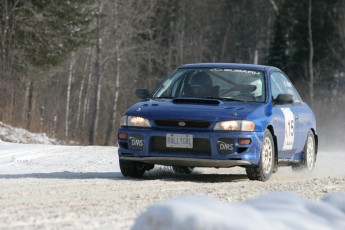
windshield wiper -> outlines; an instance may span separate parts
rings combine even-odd
[[[247,102],[244,100],[237,99],[231,98],[221,98],[221,100],[228,101],[232,101],[243,102]]]
[[[246,102],[243,100],[236,99],[230,98],[214,97],[189,97],[192,98],[207,99],[216,100],[227,101],[231,101]],[[180,97],[162,96],[164,97],[153,97],[150,99],[175,99]],[[188,97],[182,97],[182,99],[185,98],[190,98]]]
[[[236,99],[230,98],[215,97],[204,97],[207,99],[213,99],[225,101],[236,101],[243,102],[243,100]]]

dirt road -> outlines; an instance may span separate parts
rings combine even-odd
[[[321,151],[318,157],[316,168],[312,175],[297,174],[292,172],[290,168],[282,168],[267,182],[249,181],[242,168],[220,169],[203,169],[197,168],[193,174],[184,176],[174,174],[170,168],[164,167],[158,167],[146,174],[144,179],[139,180],[135,179],[125,178],[121,175],[117,161],[116,147],[108,147],[51,146],[47,145],[24,145],[0,144],[0,189],[0,229],[130,229],[138,215],[153,203],[177,196],[192,195],[204,195],[228,202],[242,201],[275,191],[293,191],[306,198],[318,199],[330,192],[345,191],[345,169],[343,165],[345,154],[341,152],[326,153]]]

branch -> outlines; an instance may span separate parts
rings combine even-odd
[[[277,6],[274,1],[275,0],[269,0],[269,1],[271,4],[273,8],[277,15],[279,15],[279,10]]]

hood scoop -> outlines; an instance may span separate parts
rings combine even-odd
[[[215,105],[219,105],[221,103],[220,101],[215,99],[199,98],[176,98],[172,100],[173,103],[178,104],[198,104]]]

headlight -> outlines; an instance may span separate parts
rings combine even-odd
[[[255,122],[244,120],[232,120],[230,121],[224,121],[216,123],[214,130],[218,130],[233,131],[254,131],[255,124],[253,123]]]
[[[121,117],[120,124],[122,126],[127,126],[144,127],[151,127],[149,120],[141,117],[133,116],[126,116],[126,115]]]

